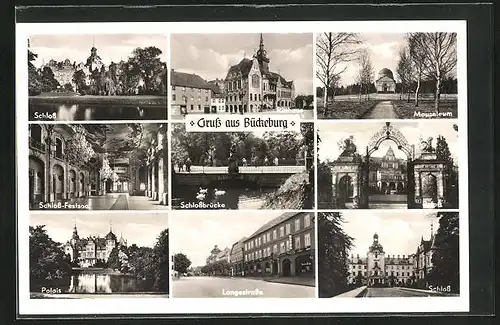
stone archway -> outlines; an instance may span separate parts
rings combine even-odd
[[[345,203],[348,202],[352,202],[352,200],[354,192],[354,187],[352,178],[348,175],[344,175],[339,179],[338,186],[338,195],[340,200]]]
[[[368,142],[364,159],[362,163],[359,202],[359,208],[370,208],[370,181],[369,176],[372,168],[372,155],[380,148],[381,144],[388,141],[396,144],[397,149],[404,153],[406,157],[406,170],[403,172],[395,169],[393,172],[399,174],[389,178],[385,177],[380,183],[380,195],[373,195],[372,200],[377,200],[385,206],[398,206],[403,204],[407,207],[412,207],[414,199],[414,186],[408,186],[405,194],[400,192],[404,190],[398,191],[398,177],[403,177],[403,181],[407,182],[407,184],[413,184],[413,158],[413,149],[404,135],[389,122],[386,122],[382,129],[375,133]],[[394,155],[391,148],[386,155],[390,152]],[[394,167],[391,160],[389,166]]]
[[[287,277],[291,276],[291,261],[287,258],[285,258],[282,262],[282,276]]]

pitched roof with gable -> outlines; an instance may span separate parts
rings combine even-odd
[[[171,85],[174,86],[188,87],[192,88],[203,89],[212,89],[208,82],[198,75],[179,72],[172,70],[171,73]]]
[[[304,212],[287,212],[273,219],[262,226],[258,229],[250,236],[247,238],[251,238],[261,233],[266,231],[279,224],[299,214]]]
[[[253,64],[253,61],[249,59],[245,58],[244,58],[237,64],[230,67],[226,76],[226,80],[228,78],[230,74],[236,73],[240,73],[244,76],[248,76],[249,73]]]

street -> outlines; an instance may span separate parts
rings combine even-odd
[[[219,297],[236,298],[234,297],[249,298],[265,297],[268,298],[300,298],[315,297],[315,287],[296,285],[268,282],[262,280],[239,278],[229,278],[201,276],[202,277],[183,277],[174,281],[172,287],[173,289],[172,296],[176,298],[179,297],[190,298],[201,297]]]
[[[372,288],[367,288],[367,290],[363,297],[423,297],[442,296],[438,293],[431,293],[414,291],[406,290],[396,287],[382,288],[378,288],[370,287]]]

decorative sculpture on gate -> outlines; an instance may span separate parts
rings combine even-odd
[[[424,153],[433,153],[435,152],[435,148],[432,145],[433,138],[431,137],[430,137],[426,140],[421,140],[420,145],[420,150]]]

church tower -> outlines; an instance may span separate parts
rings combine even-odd
[[[267,58],[267,52],[264,45],[262,33],[260,35],[260,41],[259,48],[257,52],[254,56],[258,61],[262,72],[265,73],[269,73],[269,58]]]
[[[373,242],[369,249],[367,256],[368,258],[367,273],[369,285],[378,284],[383,284],[385,281],[385,253],[382,246],[379,242],[379,238],[376,232],[373,237]]]

